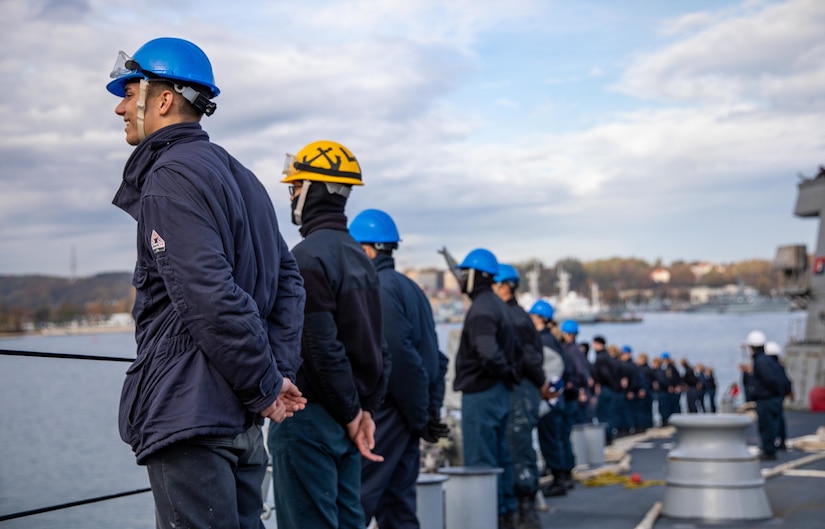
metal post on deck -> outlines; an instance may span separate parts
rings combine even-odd
[[[482,529],[496,529],[498,525],[498,475],[504,472],[501,468],[483,467],[446,467],[438,469],[439,473],[447,475],[450,479],[445,482],[445,509],[446,529],[461,529],[465,528]]]
[[[666,484],[661,514],[668,517],[699,519],[713,521],[771,519],[772,513],[765,490],[765,481],[761,474],[757,456],[750,452],[745,441],[745,431],[753,421],[746,415],[721,413],[717,414],[678,414],[671,417],[670,423],[677,428],[678,442],[667,456]]]
[[[444,482],[448,480],[449,476],[440,474],[424,473],[420,473],[416,483],[416,491],[417,496],[416,501],[416,513],[419,523],[421,529],[444,529],[445,525],[444,512]]]

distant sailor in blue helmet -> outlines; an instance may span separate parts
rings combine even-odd
[[[125,123],[126,141],[135,148],[124,169],[123,182],[113,201],[137,221],[137,262],[134,275],[137,359],[127,372],[121,398],[119,423],[121,437],[133,447],[139,464],[147,466],[155,507],[157,528],[261,528],[261,485],[268,464],[261,431],[264,417],[280,423],[303,408],[305,401],[294,382],[300,362],[300,342],[305,294],[296,262],[281,235],[269,194],[253,173],[211,141],[200,125],[201,117],[215,112],[214,98],[219,94],[208,57],[193,43],[175,38],[160,38],[147,42],[131,56],[121,52],[106,89],[122,99],[114,111]]]
[[[401,240],[395,222],[389,214],[379,209],[367,209],[358,214],[349,225],[350,234],[359,243],[377,271],[380,283],[384,333],[391,360],[391,370],[386,398],[373,414],[376,427],[375,451],[383,455],[384,462],[362,461],[361,500],[367,522],[374,516],[379,527],[416,529],[420,526],[417,518],[416,487],[420,464],[420,439],[433,443],[449,434],[449,429],[441,420],[440,412],[444,395],[448,358],[439,349],[431,305],[421,288],[406,276],[396,271],[393,255]]]
[[[573,320],[565,320],[561,325],[563,353],[570,368],[570,374],[565,383],[565,387],[563,391],[563,411],[561,425],[562,446],[564,450],[563,457],[562,479],[568,489],[572,489],[574,485],[572,470],[575,465],[575,459],[571,447],[568,452],[568,444],[563,440],[569,440],[573,425],[587,422],[587,407],[589,400],[589,390],[595,385],[588,365],[576,341],[579,331],[578,323]]]
[[[666,383],[665,392],[663,395],[665,405],[661,411],[662,417],[662,425],[667,427],[670,416],[677,413],[681,413],[682,377],[675,363],[668,352],[663,352],[662,357],[663,363],[662,368],[665,374]]]
[[[544,358],[544,367],[550,384],[542,397],[548,401],[544,412],[540,412],[537,424],[537,434],[539,445],[545,464],[545,472],[553,475],[553,481],[542,488],[543,495],[547,497],[563,496],[567,494],[567,487],[564,482],[564,466],[563,455],[571,451],[569,438],[563,439],[561,435],[562,427],[563,401],[561,394],[565,381],[570,375],[570,366],[566,365],[562,346],[554,332],[561,333],[554,319],[555,310],[547,301],[540,299],[531,306],[529,314],[540,337]],[[566,443],[566,448],[562,449],[562,443]]]
[[[462,392],[462,415],[461,424],[465,465],[504,469],[498,478],[498,501],[499,527],[515,528],[518,505],[514,492],[513,465],[507,444],[506,434],[510,405],[510,393],[519,382],[520,363],[517,333],[506,304],[492,291],[493,279],[498,272],[497,258],[488,250],[479,248],[470,252],[459,265],[460,289],[471,297],[472,303],[465,317],[455,363],[454,390]]]
[[[510,397],[510,414],[507,431],[508,444],[513,462],[515,479],[514,488],[519,504],[518,527],[522,529],[540,529],[540,522],[535,505],[535,498],[539,488],[537,458],[533,443],[533,431],[538,423],[540,399],[554,397],[544,371],[544,357],[542,341],[530,316],[518,303],[516,295],[520,280],[518,272],[512,265],[500,263],[495,278],[494,292],[507,304],[518,333],[519,343],[519,352],[522,359],[521,370],[521,381],[514,387]]]

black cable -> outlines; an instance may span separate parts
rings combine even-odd
[[[68,508],[117,498],[151,491],[151,488],[144,488],[131,491],[124,492],[82,500],[61,504],[5,515],[0,515],[0,521],[5,521],[44,513]]]
[[[118,493],[46,507],[4,515],[0,515],[0,521],[5,521],[44,513],[98,502],[151,491],[151,487]],[[111,357],[62,353],[47,353],[31,351],[0,350],[0,355],[15,356],[46,358],[54,358],[88,360],[128,362],[134,362],[134,358]]]
[[[0,350],[0,355],[33,357],[48,358],[77,359],[82,360],[112,361],[129,362],[134,362],[135,358],[112,357],[88,355],[61,353],[48,353],[29,351]]]

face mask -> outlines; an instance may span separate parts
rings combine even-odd
[[[469,268],[471,269],[463,269],[459,270],[458,274],[458,278],[459,286],[462,292],[469,294],[473,291],[474,287],[475,273],[475,269]]]
[[[309,188],[312,182],[308,180],[304,181],[298,196],[294,197],[291,203],[291,207],[292,211],[291,216],[292,223],[298,226],[302,226],[302,214]]]

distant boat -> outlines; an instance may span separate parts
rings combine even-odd
[[[776,297],[760,295],[751,289],[747,289],[741,285],[735,294],[724,294],[713,297],[703,303],[689,305],[685,310],[689,312],[706,313],[745,313],[790,311],[792,307],[791,300],[785,297]]]
[[[559,291],[557,295],[542,298],[554,307],[554,319],[558,321],[573,320],[579,323],[596,323],[603,311],[599,302],[599,293],[598,286],[594,283],[591,290],[592,301],[570,289],[570,273],[559,267],[558,272],[558,285]],[[540,272],[537,266],[527,272],[527,276],[529,287],[528,291],[519,297],[519,302],[523,307],[528,308],[541,297],[538,293],[538,280]]]

